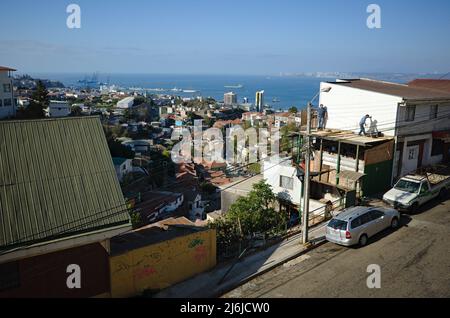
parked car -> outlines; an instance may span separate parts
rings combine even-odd
[[[416,174],[412,174],[405,177],[401,178],[393,188],[383,195],[383,201],[393,207],[402,211],[415,212],[417,211],[418,207],[433,199],[439,197],[443,199],[447,196],[450,189],[450,177],[448,169],[445,171],[443,170],[438,173],[428,173],[424,175]]]
[[[377,207],[354,207],[344,211],[330,221],[326,228],[326,240],[339,245],[348,246],[358,245],[365,246],[370,238],[376,234],[390,227],[395,228],[399,227],[400,215],[398,211],[394,209]]]

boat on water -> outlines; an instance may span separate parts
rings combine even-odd
[[[85,88],[98,88],[105,83],[101,83],[98,79],[98,73],[93,73],[90,79],[88,76],[85,76],[85,78],[77,81],[80,87]]]
[[[273,98],[272,102],[274,103],[278,103],[281,101],[277,98]]]
[[[170,90],[173,92],[181,92],[184,90],[180,89],[179,89],[176,87]]]
[[[223,87],[228,88],[239,89],[245,87],[241,84],[237,84],[239,85],[232,85],[225,86]]]
[[[184,93],[195,93],[199,91],[196,90],[183,90]]]

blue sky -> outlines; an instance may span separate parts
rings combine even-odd
[[[17,0],[9,2],[0,22],[0,64],[14,67],[23,72],[105,72],[112,73],[275,74],[283,72],[339,71],[360,72],[450,72],[450,0],[417,1],[413,0],[324,0],[320,1],[278,0],[130,0],[126,1],[102,0],[39,0]],[[71,2],[80,5],[82,14],[82,29],[73,30],[66,28],[66,8]],[[366,28],[367,6],[373,2],[381,6],[382,28],[374,30]]]

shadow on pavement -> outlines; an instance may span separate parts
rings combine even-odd
[[[398,227],[394,229],[390,227],[378,233],[370,238],[366,246],[368,246],[388,236],[404,227],[408,227],[408,224],[411,222],[412,218],[408,215],[401,215],[400,221]],[[365,247],[359,247],[361,246],[357,245],[352,248],[356,249],[363,248]]]

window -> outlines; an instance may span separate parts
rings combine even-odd
[[[1,98],[0,100],[0,107],[4,106],[3,105],[3,102]]]
[[[408,122],[414,121],[415,117],[416,106],[407,106],[405,112],[405,121]]]
[[[438,105],[434,105],[430,106],[430,119],[436,119],[438,115]]]
[[[328,226],[334,229],[339,230],[346,230],[347,228],[347,222],[340,220],[336,219],[332,219],[329,223]]]
[[[362,219],[363,218],[359,217],[355,219],[351,222],[351,225],[352,229],[355,229],[361,226],[362,224]]]
[[[10,263],[0,264],[0,291],[16,288],[20,286],[20,280],[18,262],[12,262]]]
[[[401,179],[395,186],[394,188],[401,191],[412,193],[417,193],[419,192],[420,184],[421,183],[409,181],[407,180]]]
[[[3,84],[3,87],[4,93],[11,93],[11,84]]]
[[[12,106],[12,102],[11,99],[4,99],[4,105],[5,107],[10,106]]]
[[[280,187],[285,188],[283,189],[293,190],[293,178],[284,176],[280,176]]]
[[[427,183],[423,183],[420,191],[420,194],[424,194],[428,192],[430,189],[429,190],[429,185]]]
[[[382,218],[384,215],[384,213],[380,211],[376,210],[369,212],[371,219],[372,220],[376,220]]]
[[[416,156],[417,152],[415,148],[411,148],[410,150],[409,148],[408,156],[408,160],[415,160],[416,158]]]
[[[364,225],[372,221],[372,219],[370,213],[367,213],[361,216],[361,225]]]

